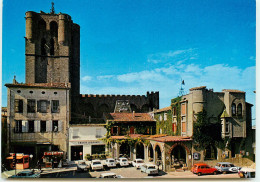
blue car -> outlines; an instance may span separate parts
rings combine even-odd
[[[18,173],[17,174],[10,177],[8,178],[39,178],[40,177],[40,173],[36,173],[33,171],[22,171]]]

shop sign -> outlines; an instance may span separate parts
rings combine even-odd
[[[103,142],[94,140],[92,141],[85,141],[71,142],[71,143],[75,145],[81,145],[79,144],[83,145],[81,144],[86,145],[99,144],[100,144]]]

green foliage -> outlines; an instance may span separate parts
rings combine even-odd
[[[213,124],[209,122],[206,111],[203,109],[202,111],[197,114],[197,119],[193,126],[193,140],[199,147],[204,148],[205,148],[210,145],[215,145],[219,143],[219,142],[223,142],[222,138],[221,137],[221,124],[219,123]]]
[[[92,156],[90,154],[86,154],[85,156],[85,160],[90,161],[92,160]]]
[[[179,136],[181,135],[181,106],[180,102],[182,98],[181,96],[177,97],[171,100],[172,106],[173,109],[175,106],[176,110],[176,114],[177,126],[177,130],[176,135]]]

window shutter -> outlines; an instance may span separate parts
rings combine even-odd
[[[37,131],[40,132],[40,130],[41,122],[39,121],[37,121]]]
[[[51,132],[52,130],[52,121],[50,120],[48,121],[46,121],[46,130],[47,132]]]
[[[57,111],[59,114],[60,110],[59,99],[57,102],[58,107],[57,105],[58,108]]]
[[[28,132],[28,128],[27,130],[28,126],[28,121],[22,121],[22,132]]]
[[[40,107],[41,109],[40,105],[40,101],[38,99],[37,104],[37,112],[40,112]]]
[[[48,101],[46,102],[47,106],[47,111],[45,112],[49,112],[50,110],[50,101]]]
[[[120,135],[120,127],[118,127],[118,135]]]
[[[113,127],[111,127],[111,135],[113,135]]]
[[[63,127],[62,129],[63,125],[63,121],[60,121],[59,119],[58,124],[58,131],[63,131]]]
[[[36,121],[34,121],[34,132],[38,132],[38,122]]]

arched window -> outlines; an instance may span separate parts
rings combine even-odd
[[[58,26],[56,22],[54,21],[53,20],[50,24],[50,32],[52,36],[57,37],[58,35]]]
[[[236,105],[233,103],[231,107],[232,115],[233,116],[237,115],[236,114]]]
[[[46,53],[46,46],[45,48],[46,42],[47,41],[43,38],[42,37],[41,44],[41,55],[46,55],[47,51]]]
[[[50,55],[54,55],[54,39],[52,37],[50,40]]]
[[[242,104],[240,102],[237,107],[237,114],[238,116],[242,116]]]

